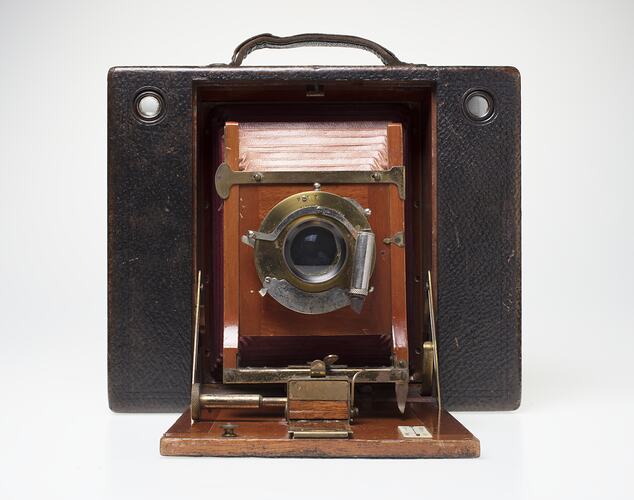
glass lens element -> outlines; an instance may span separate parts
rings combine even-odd
[[[334,236],[331,231],[323,227],[313,226],[301,230],[295,237],[291,246],[291,260],[296,267],[300,270],[312,274],[321,274],[326,271],[335,263],[337,256],[337,246]]]
[[[336,275],[341,268],[345,260],[345,241],[337,228],[326,222],[317,220],[313,220],[299,225],[290,232],[285,243],[285,257],[290,269],[301,279],[310,282],[324,282]]]

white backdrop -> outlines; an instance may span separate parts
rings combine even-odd
[[[633,210],[634,70],[634,4],[628,0],[540,2],[371,1],[259,2],[167,1],[48,2],[0,0],[0,403],[0,498],[172,498],[202,496],[213,498],[526,498],[631,498],[633,395],[632,259],[634,251]],[[476,460],[432,461],[410,460],[208,459],[160,458],[157,440],[176,415],[119,415],[107,410],[106,380],[106,73],[113,65],[198,65],[227,61],[238,42],[262,31],[282,35],[315,31],[361,35],[385,45],[404,61],[443,65],[514,65],[522,72],[523,293],[524,385],[522,409],[509,413],[459,413],[458,418],[482,440],[482,457]],[[323,48],[256,52],[248,58],[248,64],[376,64],[372,54],[346,49]]]

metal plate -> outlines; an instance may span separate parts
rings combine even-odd
[[[350,397],[350,380],[346,379],[333,380],[332,378],[326,378],[322,379],[306,379],[290,380],[288,383],[287,395],[289,399],[300,400],[335,401],[347,401]]]
[[[311,185],[318,183],[323,185],[330,184],[393,184],[397,186],[400,198],[405,200],[405,178],[403,166],[395,166],[388,170],[374,171],[320,171],[316,170],[306,171],[271,171],[261,172],[232,170],[227,164],[223,163],[216,170],[215,185],[217,194],[223,199],[228,199],[232,185],[267,184],[298,184]]]

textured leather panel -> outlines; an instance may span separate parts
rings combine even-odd
[[[454,71],[441,78],[437,87],[438,111],[438,285],[437,300],[441,387],[444,401],[448,409],[467,410],[516,409],[520,403],[521,369],[520,317],[521,313],[520,212],[520,99],[519,74],[513,70],[482,70]],[[476,124],[464,118],[461,108],[463,94],[474,87],[488,89],[494,96],[497,115],[490,123]]]
[[[436,82],[438,109],[438,267],[437,284],[439,350],[443,396],[447,409],[513,409],[520,401],[521,354],[520,333],[520,101],[519,76],[515,70],[499,68],[437,68],[421,66],[345,68],[232,68],[222,65],[204,68],[120,68],[109,74],[109,295],[109,394],[111,408],[117,411],[179,411],[188,403],[191,359],[192,275],[191,223],[192,197],[192,80],[201,79],[228,86],[241,81],[278,81],[323,82],[342,79],[405,82]],[[163,89],[168,113],[161,123],[151,126],[139,125],[130,111],[138,88],[149,85]],[[460,108],[463,94],[470,88],[488,88],[495,96],[498,115],[486,125],[471,124]]]
[[[172,73],[154,73],[149,81],[155,86],[165,90],[167,109],[165,117],[160,123],[151,126],[139,124],[132,113],[133,102],[137,89],[149,83],[146,75],[127,71],[112,71],[109,75],[108,162],[108,326],[109,334],[108,349],[109,395],[110,407],[116,411],[170,411],[184,409],[189,401],[191,313],[191,277],[192,233],[191,218],[192,196],[191,173],[191,99],[185,92],[192,84]]]

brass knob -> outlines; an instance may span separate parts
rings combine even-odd
[[[221,427],[224,431],[222,437],[229,437],[227,438],[237,437],[235,430],[238,426],[235,424],[231,423],[228,423],[221,425]]]

